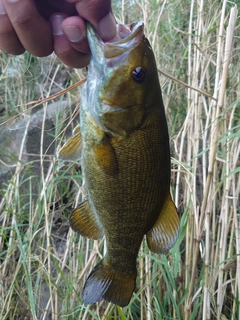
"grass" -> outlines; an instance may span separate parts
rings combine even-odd
[[[86,276],[106,250],[104,242],[89,241],[73,232],[69,227],[68,219],[71,211],[82,198],[81,175],[77,162],[67,165],[57,162],[53,154],[46,156],[43,144],[47,134],[43,122],[38,158],[27,163],[20,160],[24,157],[24,137],[17,156],[19,160],[9,181],[1,181],[0,222],[0,319],[82,319],[138,319],[142,320],[165,319],[240,319],[240,200],[240,103],[239,52],[240,22],[235,1],[165,1],[113,1],[115,15],[124,23],[144,20],[146,34],[153,46],[156,57],[169,127],[172,161],[171,191],[181,216],[180,234],[177,242],[167,256],[150,253],[144,240],[138,258],[138,273],[137,288],[128,306],[122,309],[104,301],[88,307],[82,304],[80,293]],[[37,59],[27,54],[19,57],[12,57],[1,53],[0,111],[2,126],[9,125],[20,118],[26,118],[35,108],[43,108],[45,114],[50,101],[60,101],[77,102],[77,88],[69,92],[63,91],[84,77],[82,71],[68,69],[53,57]],[[77,113],[62,113],[56,117],[54,137],[61,146],[67,124],[72,127],[71,120]],[[40,170],[37,176],[33,166],[38,162]],[[60,74],[66,74],[63,82]],[[63,94],[53,96],[58,91]]]

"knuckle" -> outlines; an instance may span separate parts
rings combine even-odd
[[[32,22],[32,18],[30,16],[26,15],[16,14],[18,15],[13,16],[11,20],[12,24],[16,27],[18,27],[29,26]]]

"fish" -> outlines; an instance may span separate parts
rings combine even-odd
[[[128,305],[136,287],[137,269],[137,259],[141,243],[145,236],[150,251],[165,255],[175,243],[179,232],[179,216],[175,205],[170,194],[170,153],[168,129],[154,53],[148,40],[144,34],[144,25],[142,21],[126,25],[117,24],[117,35],[114,40],[103,42],[91,25],[87,23],[87,36],[92,56],[88,69],[88,76],[81,93],[80,118],[80,127],[59,151],[59,159],[70,160],[80,157],[82,171],[87,192],[86,197],[70,215],[70,224],[73,230],[85,237],[97,240],[105,236],[107,250],[105,255],[89,274],[83,287],[82,299],[85,304],[92,304],[102,300],[106,300],[122,307]]]

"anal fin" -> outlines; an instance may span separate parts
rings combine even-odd
[[[161,210],[158,218],[153,227],[146,235],[148,245],[149,249],[153,252],[160,253],[167,253],[175,243],[177,239],[178,235],[179,225],[179,219],[176,207],[171,198],[170,193],[166,198],[163,206]]]
[[[96,240],[102,238],[104,234],[102,227],[100,223],[94,213],[90,205],[88,200],[85,200],[75,209],[71,215],[70,220],[70,224],[73,230],[77,232],[83,236]]]

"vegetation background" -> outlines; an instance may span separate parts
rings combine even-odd
[[[46,134],[44,121],[41,128],[41,142],[33,161],[22,162],[24,140],[15,156],[18,160],[11,177],[8,181],[1,181],[0,224],[0,319],[135,319],[147,320],[160,319],[240,319],[240,158],[240,37],[239,0],[232,1],[204,0],[157,0],[113,1],[113,11],[120,22],[127,23],[143,20],[145,24],[145,32],[155,52],[169,127],[172,162],[172,194],[181,217],[179,240],[167,256],[150,253],[144,240],[138,258],[138,273],[137,288],[129,305],[123,309],[105,301],[86,307],[81,300],[81,292],[84,281],[90,270],[104,254],[104,242],[93,242],[79,236],[69,228],[68,218],[72,210],[81,199],[81,174],[78,163],[64,164],[56,161],[54,153],[46,156],[43,145]],[[62,100],[77,106],[68,112],[59,110],[55,118],[54,146],[62,145],[67,127],[73,128],[73,119],[78,119],[79,87],[71,89],[71,85],[84,78],[86,71],[69,69],[53,56],[43,59],[38,59],[26,53],[18,58],[0,52],[0,127],[10,126],[19,119],[28,119],[36,109],[42,108],[44,114],[52,101],[61,104]],[[39,167],[38,175],[32,168],[37,163]],[[3,150],[0,150],[0,162],[3,163]],[[43,161],[48,163],[47,171]]]

